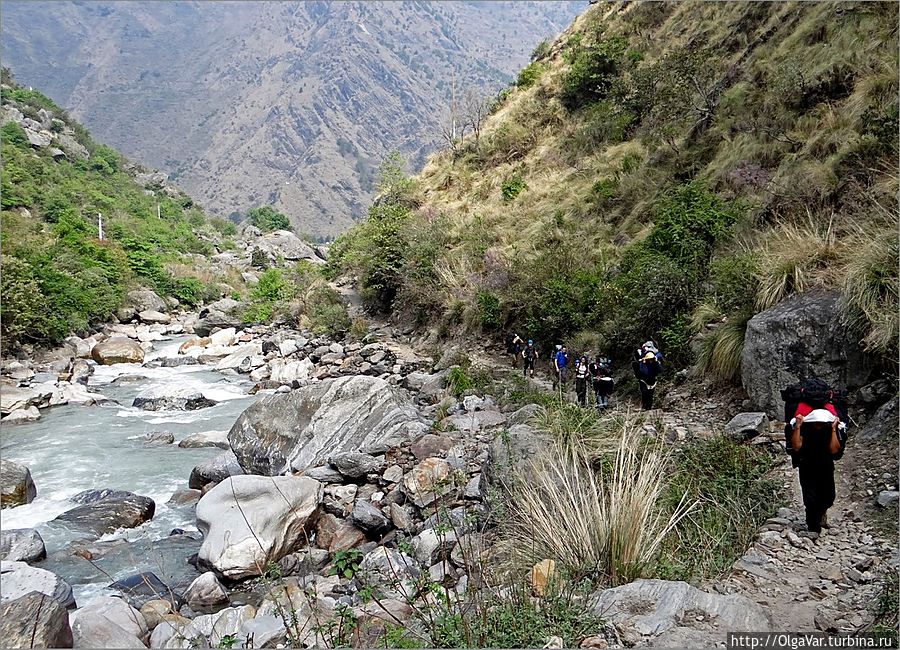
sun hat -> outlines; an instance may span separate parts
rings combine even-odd
[[[646,361],[647,360],[652,360],[656,358],[654,354],[651,352],[647,352],[642,358],[642,360]]]

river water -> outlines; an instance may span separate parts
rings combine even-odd
[[[141,570],[154,570],[159,575],[158,559],[148,565],[145,549],[168,536],[173,528],[196,531],[193,507],[167,504],[174,491],[188,487],[188,479],[194,466],[222,452],[217,448],[181,449],[176,444],[189,434],[206,431],[228,431],[241,412],[263,395],[248,395],[252,382],[242,376],[224,375],[205,365],[153,368],[135,364],[97,365],[87,388],[116,401],[94,406],[60,406],[42,410],[42,418],[36,422],[3,427],[0,447],[1,457],[29,466],[38,492],[33,503],[0,511],[2,529],[35,527],[44,539],[49,559],[38,565],[57,572],[72,585],[79,603],[100,591],[113,578],[120,579]],[[76,506],[68,498],[84,490],[107,488],[126,490],[152,498],[157,505],[154,518],[139,528],[119,531],[101,538],[101,545],[128,547],[131,552],[113,554],[98,568],[72,554],[71,542],[84,536],[52,520],[61,513]],[[201,391],[205,397],[220,402],[212,407],[195,411],[146,411],[130,406],[134,398],[153,389]],[[177,349],[187,337],[178,337],[156,342],[144,361],[177,356]],[[167,430],[175,435],[175,445],[148,446],[143,440],[147,432]],[[131,546],[111,543],[122,538],[135,543]],[[184,563],[184,557],[166,558],[166,562]]]

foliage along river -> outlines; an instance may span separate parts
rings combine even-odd
[[[115,579],[121,579],[141,571],[151,571],[176,588],[197,574],[185,560],[199,548],[199,542],[184,535],[168,536],[174,528],[197,531],[192,506],[167,503],[176,490],[187,488],[192,467],[222,452],[221,448],[178,448],[177,443],[187,435],[203,431],[228,431],[240,413],[262,395],[247,395],[252,384],[244,377],[223,375],[207,365],[187,365],[173,368],[149,367],[136,364],[96,366],[88,388],[116,401],[96,406],[60,406],[43,410],[40,421],[3,428],[1,456],[30,467],[38,495],[31,504],[2,510],[2,529],[36,527],[45,541],[49,559],[35,565],[55,572],[73,586],[77,602],[84,603]],[[100,538],[100,543],[79,544],[92,550],[92,561],[74,553],[72,542],[84,537],[52,519],[77,505],[68,498],[84,490],[105,488],[126,490],[152,498],[156,504],[154,519],[137,528],[118,531]],[[135,397],[157,388],[190,389],[220,403],[212,407],[193,411],[146,411],[130,406]],[[176,356],[179,345],[189,337],[181,337],[156,342],[144,361]],[[147,432],[169,430],[175,435],[175,444],[150,446],[143,441]]]

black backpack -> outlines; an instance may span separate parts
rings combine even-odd
[[[794,417],[801,402],[807,404],[814,409],[824,408],[829,402],[834,408],[840,421],[844,426],[838,428],[838,436],[840,443],[840,450],[831,457],[835,460],[840,460],[844,453],[847,439],[846,428],[849,424],[848,409],[848,390],[841,388],[832,388],[826,381],[816,378],[810,378],[791,385],[781,390],[781,396],[784,403],[784,417],[785,427],[784,432],[786,449],[792,460],[792,465],[796,468],[798,460],[791,445],[791,439],[792,428],[790,422]]]

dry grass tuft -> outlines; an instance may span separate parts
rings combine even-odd
[[[536,461],[527,476],[521,476],[512,502],[514,554],[527,563],[549,558],[559,562],[572,577],[597,576],[612,585],[623,584],[641,576],[644,570],[651,565],[664,538],[694,506],[681,502],[669,515],[659,506],[665,487],[666,458],[660,451],[642,445],[639,427],[633,419],[627,418],[620,432],[619,442],[614,452],[597,472],[576,444],[560,444],[548,460]]]

